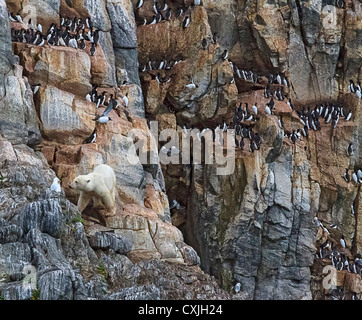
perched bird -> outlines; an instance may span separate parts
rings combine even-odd
[[[193,78],[192,80],[191,78],[191,83],[187,84],[186,87],[188,89],[194,89],[198,87],[194,82]]]
[[[257,106],[257,103],[254,103],[256,104],[252,106],[252,111],[253,111],[256,116],[258,112]]]
[[[346,244],[344,238],[344,237],[345,236],[341,235],[340,243],[344,249],[345,247],[346,249]]]
[[[186,207],[182,207],[178,201],[174,199],[172,202],[170,209],[170,210],[174,209],[181,210],[179,209],[183,209]]]
[[[354,80],[350,80],[349,83],[348,88],[351,93],[355,93],[356,91],[356,87],[353,81]]]
[[[106,116],[96,115],[94,119],[92,119],[92,121],[96,121],[103,124],[103,123],[107,123],[108,121],[112,121],[112,119],[110,117]]]
[[[349,144],[347,148],[347,155],[350,156],[354,154],[353,149],[353,143],[352,142],[350,143]]]
[[[265,108],[266,113],[269,115],[273,114],[271,112],[271,111],[270,107],[267,105]]]
[[[189,26],[190,22],[190,17],[186,16],[183,21],[183,29],[187,28]]]
[[[59,178],[55,177],[53,180],[53,182],[50,188],[53,191],[55,191],[59,193],[61,192],[61,187]]]
[[[35,95],[38,91],[41,85],[39,82],[38,84],[34,85],[33,88],[33,95]]]
[[[95,128],[94,130],[90,136],[83,141],[83,144],[95,143],[96,138],[96,134],[97,130]]]
[[[226,60],[228,56],[228,51],[226,48],[221,56],[221,59],[224,60]]]
[[[95,43],[92,43],[90,50],[90,55],[93,56],[95,55],[96,47]]]
[[[165,17],[166,21],[170,21],[171,19],[172,13],[172,9],[170,8],[168,9],[167,9],[165,13]]]
[[[203,38],[202,42],[202,46],[203,50],[206,50],[208,46],[208,42],[206,38]]]
[[[97,97],[97,103],[96,107],[97,109],[100,105],[104,105],[106,97],[106,95],[105,97],[106,91],[103,91],[102,94]]]
[[[143,0],[138,0],[137,4],[136,5],[136,9],[142,8],[141,7],[143,4]]]
[[[239,283],[237,283],[234,288],[234,289],[236,293],[240,292],[241,286],[241,284]]]
[[[122,99],[124,102],[125,107],[128,107],[129,102],[128,95],[128,91],[122,98]]]
[[[282,117],[280,114],[280,119],[278,121],[279,127],[282,129],[284,129],[284,124],[282,118]]]
[[[348,172],[349,170],[350,169],[346,168],[346,172],[345,172],[343,177],[344,177],[345,180],[348,184],[350,181],[350,176]]]
[[[79,49],[80,49],[84,50],[86,46],[85,41],[84,43],[84,39],[81,39],[78,45]]]

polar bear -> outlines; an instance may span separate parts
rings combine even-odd
[[[91,198],[93,197],[94,208],[100,208],[103,204],[107,211],[109,216],[114,214],[115,202],[116,177],[114,171],[110,166],[103,164],[96,166],[92,172],[86,175],[80,175],[76,177],[69,187],[71,189],[78,190],[80,191],[80,195],[77,206],[81,213],[87,206]]]

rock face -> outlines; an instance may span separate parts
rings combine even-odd
[[[191,0],[166,1],[172,11],[171,18],[151,24],[154,13],[151,0],[138,9],[134,0],[71,1],[39,1],[32,5],[20,0],[0,0],[0,151],[0,298],[12,300],[43,299],[65,300],[103,299],[357,299],[362,294],[361,275],[346,268],[333,268],[330,253],[320,256],[321,245],[332,241],[335,249],[353,262],[362,255],[362,242],[359,185],[342,178],[346,168],[356,171],[360,168],[361,100],[348,90],[349,79],[359,82],[361,58],[360,29],[361,6],[358,0],[330,1],[203,0],[201,6],[190,6]],[[220,165],[201,160],[182,164],[162,164],[163,155],[153,152],[151,143],[138,151],[132,133],[138,130],[143,137],[153,137],[149,120],[157,120],[159,134],[164,129],[172,129],[181,134],[183,127],[212,128],[234,121],[235,107],[241,103],[246,108],[258,103],[258,114],[245,125],[259,133],[262,143],[258,150],[249,151],[249,137],[244,150],[236,149],[232,174],[219,175]],[[30,17],[33,23],[41,23],[46,33],[52,22],[59,24],[59,16],[90,18],[99,33],[99,43],[92,57],[88,41],[85,50],[47,44],[40,46],[11,40],[11,29],[26,28]],[[88,207],[81,215],[76,206],[78,194],[68,187],[77,175],[90,173],[101,162],[112,166],[117,177],[116,214],[108,218],[103,209]],[[293,143],[284,133],[303,128],[297,112],[327,101],[341,106],[354,114],[348,122],[342,115],[335,129],[322,120],[320,130],[309,129],[309,135]],[[111,120],[106,123],[95,122],[95,114],[103,114],[106,106],[87,101],[86,96],[94,85],[109,98],[112,93],[119,106],[108,114]],[[268,84],[273,92],[282,88],[285,100],[276,99],[273,115],[266,114],[265,88]],[[271,74],[287,78],[288,85],[267,82]],[[21,13],[24,24],[9,21],[8,12]],[[61,179],[61,193],[49,190],[55,176]],[[353,155],[346,157],[346,149],[351,141],[355,147]],[[251,81],[245,74],[251,70],[258,81]],[[41,86],[37,94],[31,89],[39,82]],[[144,153],[155,161],[151,163],[143,160]],[[185,12],[176,16],[179,6],[185,7]],[[95,132],[95,142],[85,142]],[[343,234],[346,244],[345,248],[339,244]],[[294,111],[287,104],[288,98],[293,102]],[[241,289],[236,293],[234,287],[238,282]],[[316,226],[315,216],[324,226]],[[284,129],[277,122],[283,117]],[[185,25],[186,16],[191,22]]]
[[[93,24],[102,31],[96,57],[90,57],[86,50],[49,46],[39,47],[22,43],[13,43],[14,57],[11,48],[10,26],[6,4],[1,0],[1,21],[3,28],[1,36],[1,101],[0,144],[1,148],[0,189],[0,298],[8,300],[40,299],[45,300],[127,299],[180,299],[201,297],[205,299],[228,299],[230,294],[220,289],[214,278],[203,273],[199,266],[200,260],[194,249],[184,243],[182,232],[172,225],[163,177],[158,165],[152,170],[143,167],[133,146],[133,141],[128,135],[132,129],[141,128],[150,135],[144,115],[144,107],[136,63],[118,65],[122,75],[130,75],[119,82],[137,80],[112,90],[116,84],[114,50],[136,49],[137,43],[132,3],[128,1],[104,4],[103,10],[94,12],[95,4],[91,2],[75,3],[71,11],[63,2],[54,5],[56,14],[73,12],[95,15]],[[78,196],[67,187],[76,175],[89,173],[98,163],[107,163],[113,167],[117,176],[116,215],[108,219],[90,206],[82,216],[75,205]],[[123,100],[118,97],[119,109],[110,113],[114,121],[104,125],[92,121],[97,105],[84,99],[94,83],[106,91],[129,96],[129,106],[123,106]],[[123,29],[115,28],[121,18],[130,22],[129,31],[134,32],[128,40],[124,40]],[[49,190],[55,175],[62,179],[62,193]],[[96,143],[82,144],[95,129],[97,134]],[[22,3],[8,2],[12,11],[21,13]],[[52,11],[41,20],[44,26],[54,21]],[[40,90],[34,95],[31,86],[41,82]],[[103,105],[97,112],[104,112]],[[176,291],[172,288],[183,288]]]

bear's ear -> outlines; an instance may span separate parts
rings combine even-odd
[[[91,180],[87,180],[87,183],[91,182],[89,181]]]

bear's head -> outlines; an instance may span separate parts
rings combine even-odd
[[[90,178],[86,175],[81,175],[77,177],[76,177],[73,182],[69,185],[69,188],[72,189],[89,192],[93,190],[94,188],[93,183]]]

